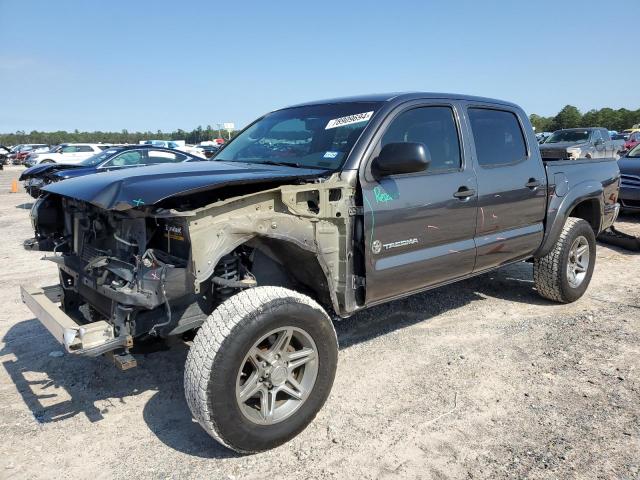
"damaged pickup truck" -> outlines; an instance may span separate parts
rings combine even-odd
[[[215,156],[212,162],[158,165],[83,177],[47,185],[31,211],[38,241],[55,252],[46,259],[58,263],[61,284],[46,288],[22,287],[23,300],[70,354],[96,356],[110,351],[121,366],[132,365],[131,346],[149,336],[165,337],[196,331],[185,366],[185,394],[194,417],[217,441],[239,452],[257,452],[289,441],[310,423],[329,395],[336,371],[338,344],[332,321],[375,305],[486,272],[512,262],[532,261],[534,283],[540,295],[557,302],[573,302],[583,295],[591,279],[596,257],[595,236],[613,223],[618,212],[619,171],[615,159],[543,161],[529,119],[519,107],[502,101],[455,95],[412,93],[380,95],[315,102],[274,111],[252,123]]]

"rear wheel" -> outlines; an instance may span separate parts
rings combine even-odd
[[[195,338],[187,359],[185,370],[185,392],[188,404],[195,418],[212,437],[229,448],[244,453],[261,451],[275,447],[289,440],[302,431],[313,419],[328,397],[335,375],[338,345],[334,328],[326,312],[312,299],[294,291],[278,287],[256,287],[233,296],[217,308],[202,326]]]
[[[566,222],[561,233],[552,250],[546,256],[534,259],[534,281],[539,294],[548,299],[564,303],[569,303],[577,300],[584,294],[590,282],[594,270],[596,255],[595,235],[589,223],[582,219],[570,217]]]

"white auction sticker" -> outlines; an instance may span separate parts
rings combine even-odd
[[[370,112],[354,114],[335,119],[330,120],[326,125],[325,129],[330,129],[352,124],[369,121],[374,112],[370,110]]]

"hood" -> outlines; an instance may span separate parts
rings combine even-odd
[[[45,175],[64,170],[75,169],[81,168],[82,169],[91,168],[93,171],[93,167],[84,167],[81,165],[75,165],[48,163],[38,164],[24,170],[18,179],[21,181],[28,179],[28,178],[41,177]]]
[[[618,160],[618,165],[622,176],[623,175],[631,175],[640,177],[640,158],[636,157],[631,158],[627,157],[623,157]]]
[[[569,147],[578,147],[589,144],[587,142],[582,141],[578,142],[566,142],[548,143],[544,143],[539,146],[541,150],[550,149],[565,149]]]
[[[126,210],[136,207],[153,205],[168,198],[208,191],[227,186],[250,184],[316,178],[329,173],[325,170],[298,168],[292,167],[217,161],[196,162],[154,165],[102,173],[98,175],[88,175],[81,178],[73,178],[45,186],[44,191],[88,202],[106,210]]]

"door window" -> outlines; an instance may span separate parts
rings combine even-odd
[[[594,130],[592,136],[592,142],[595,143],[599,140],[602,140],[603,142],[603,138],[601,132],[598,130]]]
[[[416,108],[403,112],[394,119],[382,137],[380,148],[390,143],[409,142],[422,143],[426,148],[428,156],[431,160],[427,173],[439,172],[457,169],[461,168],[461,157],[458,132],[452,108],[443,106]]]
[[[142,151],[133,150],[135,151],[131,151],[125,152],[113,158],[104,165],[104,167],[122,167],[138,165],[144,163]]]
[[[81,146],[77,146],[77,152],[92,152],[94,151],[92,147],[87,145],[79,145]]]
[[[77,146],[73,145],[67,145],[69,146],[64,146],[60,151],[60,153],[75,153],[78,151]]]
[[[518,120],[514,112],[484,108],[470,108],[468,111],[478,162],[482,166],[497,166],[517,163],[527,158],[527,151],[522,131]]]

